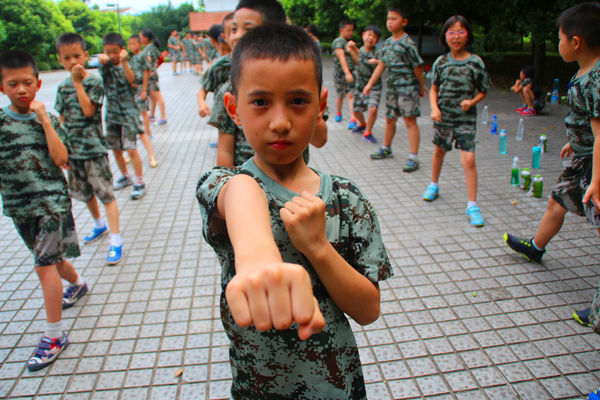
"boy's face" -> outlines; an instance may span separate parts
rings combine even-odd
[[[230,44],[230,36],[231,32],[232,20],[226,20],[224,25],[223,26],[223,33],[221,33],[221,37],[229,44]]]
[[[59,61],[65,70],[71,71],[74,65],[78,65],[85,66],[85,63],[88,58],[88,52],[83,50],[82,46],[78,42],[73,44],[63,45],[59,47]]]
[[[368,30],[368,31],[363,32],[362,38],[365,45],[369,49],[375,46],[375,45],[379,40],[379,36],[376,35],[372,30]]]
[[[7,95],[11,102],[11,104],[19,110],[29,110],[29,104],[35,99],[36,93],[40,88],[41,84],[41,80],[37,79],[31,66],[22,68],[14,69],[9,69],[3,68],[1,72],[2,76],[2,80],[0,83],[0,92]]]
[[[221,55],[221,56],[229,54],[231,51],[231,49],[227,43],[221,43],[220,41],[219,46],[219,52]]]
[[[283,166],[296,161],[307,147],[313,135],[317,121],[321,118],[326,106],[326,98],[320,99],[317,79],[312,61],[291,59],[287,61],[267,60],[248,60],[244,62],[241,76],[238,86],[237,98],[230,93],[226,94],[225,104],[229,114],[238,125],[242,125],[247,140],[258,156],[255,160],[258,166]]]
[[[120,65],[120,55],[122,48],[119,46],[115,44],[109,44],[103,46],[103,50],[104,54],[108,56],[112,64],[116,65]]]
[[[246,32],[262,24],[262,14],[254,10],[246,8],[241,8],[235,12],[231,25],[231,31],[229,41],[230,47],[233,49],[235,45]]]
[[[352,37],[354,30],[354,25],[346,25],[344,28],[340,29],[340,34],[343,39],[348,40]]]
[[[402,17],[399,13],[393,11],[389,11],[387,19],[387,27],[390,32],[394,33],[403,31],[405,26],[407,25],[408,21],[407,19]]]
[[[133,38],[129,38],[131,39],[128,39],[128,47],[131,52],[135,54],[139,51],[141,47],[141,42],[138,40]]]
[[[560,39],[558,48],[561,55],[565,62],[571,62],[576,60],[576,52],[579,47],[580,49],[581,41],[576,35],[570,39],[567,36],[560,28],[559,35],[559,39]]]

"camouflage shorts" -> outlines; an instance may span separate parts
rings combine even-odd
[[[33,218],[13,218],[14,225],[28,248],[32,253],[34,257],[35,266],[46,266],[55,264],[68,258],[74,258],[80,256],[80,251],[72,211],[63,213],[59,213]]]
[[[363,94],[362,91],[355,90],[354,93],[353,111],[362,113],[367,112],[368,108],[378,108],[380,103],[381,95],[381,91],[377,90],[371,90],[370,94],[368,95]]]
[[[137,149],[137,136],[136,132],[132,129],[124,125],[109,123],[105,123],[106,133],[107,148],[114,150],[130,150]]]
[[[148,83],[148,88],[149,92],[154,91],[160,91],[159,83],[158,79],[154,80],[149,80]]]
[[[474,125],[472,128],[467,126],[462,126],[458,129],[446,128],[434,124],[434,133],[433,144],[439,147],[446,152],[451,151],[453,142],[456,149],[468,152],[474,152],[476,145],[475,139],[476,137],[476,129]]]
[[[176,52],[169,52],[169,60],[172,62],[182,62],[184,59],[183,53],[182,53],[178,51]]]
[[[149,97],[150,99],[149,93],[147,93],[146,100],[142,100],[141,97],[141,86],[135,96],[135,100],[140,112],[148,112],[149,110]]]
[[[337,95],[338,98],[344,97],[347,94],[352,94],[354,91],[356,79],[356,73],[353,72],[354,80],[352,83],[348,82],[343,71],[334,71],[334,82]]]
[[[593,160],[592,156],[574,156],[570,165],[567,166],[559,177],[556,185],[551,194],[552,198],[564,208],[569,211],[578,215],[587,217],[589,223],[600,229],[600,214],[596,212],[590,200],[586,206],[582,201],[586,191],[591,182],[593,167]]]
[[[71,198],[86,203],[90,201],[96,196],[103,204],[107,204],[115,200],[113,189],[113,180],[107,155],[101,157],[87,160],[80,160],[68,159],[69,168],[68,172],[69,194]]]
[[[388,90],[386,93],[386,110],[387,108],[386,116],[391,119],[403,118],[417,116],[417,117],[421,115],[420,106],[420,93],[418,89],[408,92],[399,93]]]

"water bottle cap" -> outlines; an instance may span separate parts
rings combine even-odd
[[[519,122],[522,123],[520,122],[524,122],[523,121],[522,117]]]
[[[518,156],[515,156],[513,160],[513,162],[518,162],[519,160]]]
[[[502,129],[500,133],[500,136],[506,136],[506,130]]]
[[[542,180],[542,179],[541,175],[536,175],[534,179],[540,181],[538,180]]]
[[[541,153],[542,149],[541,148],[536,146],[537,147],[533,147],[532,149],[533,153]]]
[[[492,118],[497,118],[496,114],[495,116],[494,114]]]
[[[540,135],[540,140],[547,140],[547,135],[543,134]]]
[[[530,176],[531,174],[531,172],[527,169],[523,168],[521,174],[524,176]]]
[[[556,80],[555,78],[555,82],[559,82],[559,81],[558,77]]]

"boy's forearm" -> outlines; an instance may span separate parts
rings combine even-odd
[[[199,90],[197,98],[198,105],[199,107],[203,107],[206,104],[205,99],[206,101],[207,92],[205,88],[203,87]]]
[[[475,105],[485,98],[487,94],[487,92],[479,92],[471,101],[471,107]]]
[[[48,148],[49,153],[54,163],[58,166],[62,166],[66,164],[68,157],[68,151],[56,132],[49,118],[42,118],[40,121],[43,128],[46,137]]]
[[[382,75],[386,67],[384,62],[382,61],[381,61],[376,68],[373,73],[368,83],[370,86],[374,86],[377,81]]]
[[[82,109],[83,113],[86,117],[92,117],[96,111],[97,106],[89,99],[89,97],[85,91],[81,82],[76,82],[78,83],[73,83],[79,103]]]
[[[432,109],[439,109],[437,102],[438,98],[438,86],[434,85],[432,85],[430,91],[430,105]]]
[[[418,66],[414,68],[414,72],[419,83],[421,89],[423,89],[425,86],[425,81],[423,71],[423,66]]]
[[[149,70],[144,70],[143,74],[142,89],[142,93],[144,93],[147,91],[149,76]]]
[[[131,68],[130,67],[127,61],[122,61],[121,64],[126,78],[129,83],[133,83],[135,80],[135,75]]]
[[[600,183],[600,117],[596,117],[591,119],[591,125],[595,140],[594,142],[593,161],[592,178],[592,182]]]
[[[336,49],[335,51],[338,58],[340,62],[340,64],[345,74],[349,74],[351,72],[350,71],[345,58],[344,51],[343,49]]]

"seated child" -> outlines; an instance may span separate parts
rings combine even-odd
[[[234,47],[232,59],[232,93],[226,93],[229,115],[241,126],[256,155],[240,168],[215,168],[202,176],[196,189],[202,216],[204,237],[220,257],[222,270],[221,318],[230,342],[230,357],[233,379],[231,397],[237,399],[261,398],[346,399],[367,399],[357,345],[346,314],[363,326],[378,319],[380,298],[378,281],[388,279],[393,273],[381,237],[377,216],[371,205],[352,181],[308,168],[304,161],[303,154],[326,108],[326,98],[321,97],[322,63],[319,49],[314,40],[300,28],[281,24],[265,24],[248,31]]]
[[[535,78],[535,69],[531,66],[525,66],[520,73],[520,77],[511,88],[511,91],[520,94],[524,105],[514,110],[522,115],[537,115],[545,106],[546,99],[541,87]]]
[[[15,228],[34,257],[34,266],[42,287],[46,317],[45,333],[31,358],[27,361],[27,368],[33,372],[49,366],[70,343],[62,329],[61,319],[62,309],[70,307],[89,290],[86,283],[66,258],[78,257],[80,253],[66,180],[60,167],[67,163],[68,155],[67,146],[60,140],[66,140],[66,136],[57,117],[47,112],[43,103],[34,100],[41,85],[35,60],[29,53],[19,50],[13,50],[0,54],[0,91],[8,97],[11,104],[0,109],[0,186],[3,214],[13,220]],[[70,284],[64,295],[61,278],[67,280]]]

